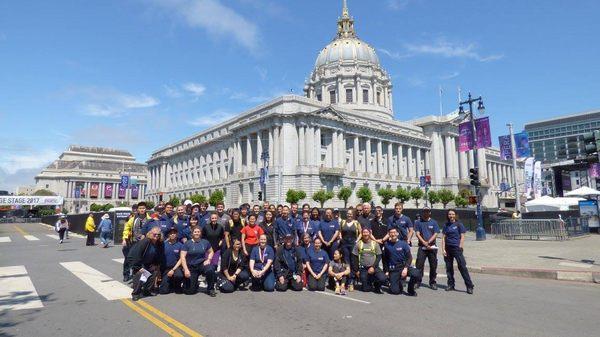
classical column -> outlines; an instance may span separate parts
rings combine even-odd
[[[406,176],[405,172],[405,164],[403,159],[404,157],[404,153],[403,146],[402,144],[398,144],[397,151],[397,156],[398,176],[400,177],[404,177]]]
[[[359,165],[359,159],[360,141],[358,135],[354,135],[353,154],[353,171],[357,172],[361,171]]]
[[[459,178],[461,179],[465,179],[465,175],[466,177],[468,171],[467,156],[465,152],[459,152]]]
[[[305,148],[305,156],[306,164],[309,165],[314,165],[314,149],[315,145],[314,138],[314,126],[310,125],[306,127],[306,130],[304,138],[306,143]]]
[[[273,157],[273,145],[274,147],[273,140],[273,130],[274,129],[270,128],[268,130],[268,148],[269,162],[269,166],[272,167],[274,158]]]
[[[279,126],[274,126],[273,129],[273,137],[274,141],[273,152],[273,166],[279,166],[280,164],[279,152],[280,144],[280,139]]]
[[[416,148],[416,163],[415,167],[416,171],[416,176],[420,176],[422,174],[423,168],[421,162],[421,148]]]
[[[412,154],[413,150],[412,146],[408,146],[407,151],[407,177],[411,178],[415,176],[413,174],[414,170],[414,166],[412,161],[413,159]]]
[[[315,144],[314,149],[315,153],[314,154],[315,161],[315,165],[320,166],[321,166],[322,162],[321,161],[321,129],[319,126],[315,126],[315,131],[314,140]]]
[[[337,167],[339,162],[338,157],[339,156],[338,143],[337,131],[335,130],[331,130],[331,141],[330,150],[332,151],[328,151],[331,155],[331,157],[329,158],[331,165],[330,167]]]
[[[380,174],[384,173],[383,170],[383,157],[382,146],[382,142],[379,138],[377,141],[377,168],[376,173]]]
[[[388,173],[391,177],[392,174],[393,176],[395,172],[393,170],[393,146],[391,142],[388,142],[387,149],[387,155],[388,169]]]
[[[425,151],[425,156],[424,163],[425,169],[429,171],[429,174],[431,174],[430,159],[430,151],[428,150]]]
[[[260,130],[258,130],[256,134],[257,136],[257,142],[256,149],[257,147],[256,154],[256,166],[257,168],[262,167],[262,162],[261,158],[263,150],[262,141],[262,131]]]
[[[459,159],[457,155],[458,154],[456,144],[456,138],[451,136],[450,138],[450,142],[451,154],[450,160],[452,164],[453,178],[458,178],[460,174],[460,170]]]
[[[371,172],[371,141],[369,137],[368,136],[365,140],[365,172]]]
[[[301,124],[298,128],[298,138],[299,136],[298,145],[299,149],[298,150],[298,165],[305,165],[306,163],[305,154],[306,156],[305,149],[305,126]]]
[[[338,139],[339,157],[339,163],[340,161],[339,167],[344,168],[342,169],[346,170],[346,142],[345,140],[343,131],[339,131],[338,133],[339,141]]]
[[[452,166],[451,162],[452,158],[451,151],[450,137],[448,136],[442,136],[444,137],[445,149],[445,154],[444,158],[446,171],[446,177],[448,178],[452,177],[453,173],[452,172]]]

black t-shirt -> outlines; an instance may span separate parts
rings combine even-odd
[[[231,221],[226,225],[225,230],[225,232],[229,232],[230,240],[232,244],[235,238],[241,240],[241,231],[244,226],[241,221],[240,221],[236,223],[234,222],[232,227],[232,221]]]
[[[216,225],[208,224],[202,229],[202,238],[206,239],[211,245],[214,252],[220,249],[219,242],[224,239],[224,230],[223,226],[217,223]]]
[[[267,245],[272,246],[270,247],[275,247],[274,236],[275,227],[275,223],[274,221],[268,225],[264,222],[259,225],[263,229],[264,233],[267,237]]]
[[[373,218],[370,224],[370,227],[372,231],[373,236],[378,240],[384,238],[386,234],[387,235],[388,231],[388,227],[383,218],[379,219],[375,218]]]
[[[221,257],[221,272],[227,270],[230,276],[234,274],[238,268],[245,268],[247,264],[246,258],[244,254],[240,251],[237,259],[233,259],[233,254],[231,249],[227,249]]]

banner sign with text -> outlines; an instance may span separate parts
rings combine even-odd
[[[127,188],[125,188],[120,185],[119,186],[118,193],[118,197],[121,198],[125,198],[126,196],[126,194]]]
[[[138,199],[139,191],[139,185],[136,184],[131,186],[131,198],[134,199]]]
[[[528,198],[531,197],[531,194],[533,190],[533,178],[534,162],[534,158],[530,157],[525,160],[524,168],[525,182],[525,186],[526,194]]]
[[[535,199],[541,197],[542,191],[541,166],[541,162],[537,160],[534,164],[533,181],[533,187]]]
[[[489,121],[489,117],[484,117],[475,120],[475,124],[477,137],[477,142],[476,146],[478,149],[482,148],[491,147],[492,145],[491,138],[491,134]]]
[[[471,123],[469,122],[466,122],[459,124],[459,152],[466,152],[473,149],[473,137]]]
[[[113,184],[111,183],[105,183],[104,192],[104,198],[112,198],[113,192]]]
[[[499,136],[498,139],[499,140],[500,158],[503,160],[511,160],[512,158],[512,148],[511,140],[509,135],[505,135],[503,136]]]
[[[42,206],[61,205],[63,204],[63,196],[0,196],[0,205],[38,205]]]
[[[590,165],[589,172],[589,176],[592,178],[599,178],[600,176],[600,163],[594,163]]]
[[[125,175],[122,175],[120,178],[120,188],[127,189],[129,186],[129,176]]]
[[[516,153],[517,158],[524,158],[529,157],[531,156],[531,152],[528,140],[528,133],[526,132],[520,132],[522,133],[515,134],[514,137],[515,141]]]
[[[93,198],[97,198],[99,194],[99,183],[91,183],[90,186],[90,197]]]

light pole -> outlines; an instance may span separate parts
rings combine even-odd
[[[262,194],[262,201],[266,201],[267,200],[266,191],[266,184],[268,179],[269,163],[269,152],[264,150],[261,154],[261,159],[263,162],[263,168],[261,169],[260,176],[260,182]]]
[[[473,112],[473,103],[478,103],[478,111],[482,114],[486,111],[483,102],[481,95],[477,98],[472,98],[471,93],[468,94],[468,99],[459,103],[459,115],[469,119],[471,127],[473,141],[474,161],[474,170],[477,177],[479,171],[476,124]],[[481,203],[480,182],[478,178],[473,184],[475,188],[475,194],[477,202],[476,214],[477,218],[476,241],[482,241],[486,239],[486,234],[483,225],[483,219],[481,211]],[[469,111],[465,113],[463,107],[466,103],[469,107]]]
[[[520,214],[521,206],[518,186],[517,179],[517,166],[516,149],[516,145],[514,139],[513,127],[512,123],[508,123],[507,125],[509,129],[509,135],[511,142],[511,153],[513,165],[513,174],[514,182],[513,180],[514,187],[515,199],[515,203],[517,214]]]

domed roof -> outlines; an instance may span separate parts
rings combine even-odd
[[[318,67],[328,64],[338,62],[342,63],[346,61],[353,61],[366,62],[375,65],[379,65],[379,59],[373,47],[366,43],[355,37],[344,38],[337,38],[325,47],[319,54],[316,61],[315,66]]]

